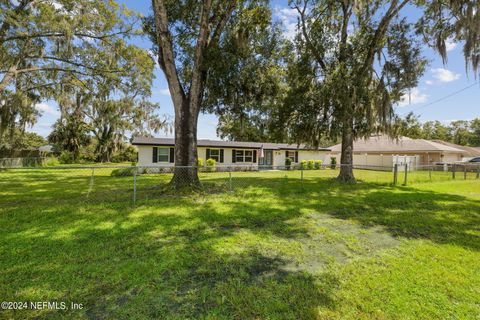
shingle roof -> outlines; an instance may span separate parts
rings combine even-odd
[[[212,147],[235,148],[267,149],[284,150],[307,150],[330,151],[330,148],[315,148],[309,147],[303,144],[298,145],[296,144],[276,143],[252,142],[225,141],[213,140],[199,139],[196,144],[200,147]],[[174,146],[174,138],[161,138],[139,137],[135,137],[132,144],[135,145],[141,145]]]
[[[471,157],[475,157],[480,156],[480,148],[465,146],[463,146],[448,142],[440,140],[432,140],[435,142],[459,149],[464,151],[464,156]]]
[[[445,152],[460,153],[465,154],[464,150],[433,141],[422,139],[412,139],[405,137],[400,137],[397,139],[393,139],[387,136],[381,135],[377,136],[373,136],[368,139],[359,139],[355,141],[353,146],[354,152],[366,152],[364,153],[373,152]],[[341,152],[341,144],[338,144],[329,148],[334,152]]]

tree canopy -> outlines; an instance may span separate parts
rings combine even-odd
[[[210,0],[200,2],[194,1],[152,0],[153,15],[145,20],[145,30],[151,37],[159,64],[167,79],[175,110],[175,163],[177,167],[172,182],[175,187],[199,184],[196,168],[186,170],[184,166],[197,166],[197,129],[199,112],[207,105],[219,111],[216,107],[223,105],[217,99],[227,100],[226,92],[222,92],[212,86],[226,83],[235,77],[235,72],[228,68],[235,64],[240,65],[238,57],[254,51],[250,47],[259,43],[252,39],[262,35],[262,31],[271,28],[271,11],[267,0],[220,1]],[[228,95],[233,95],[236,89],[228,87]],[[232,61],[225,62],[224,52]],[[235,45],[238,50],[233,52],[230,45]]]
[[[125,42],[125,38],[137,33],[134,27],[140,17],[114,1],[64,0],[40,1],[36,0],[0,1],[0,145],[7,136],[6,131],[13,132],[17,127],[22,129],[27,125],[33,125],[40,114],[35,110],[35,104],[42,100],[56,98],[59,88],[85,86],[85,82],[106,77],[113,77],[120,79],[136,67],[137,59],[130,59],[137,48]]]

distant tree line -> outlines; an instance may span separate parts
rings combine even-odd
[[[128,43],[127,39],[141,35],[141,16],[114,1],[66,0],[39,1],[34,0],[0,1],[0,154],[7,155],[20,148],[31,149],[32,134],[26,134],[26,128],[35,124],[42,113],[34,106],[43,101],[55,101],[59,107],[60,117],[54,126],[48,140],[66,161],[86,160],[108,162],[126,148],[127,136],[138,134],[148,135],[165,127],[166,122],[158,116],[159,105],[149,101],[155,64],[148,51]]]
[[[439,121],[429,121],[422,123],[418,120],[420,119],[412,113],[408,113],[406,117],[398,121],[399,131],[400,135],[416,139],[441,140],[461,145],[467,146],[480,147],[480,118],[477,118],[470,121],[466,120],[457,120],[447,123],[443,123]]]

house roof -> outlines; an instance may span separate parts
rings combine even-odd
[[[363,153],[373,152],[437,152],[458,153],[465,154],[465,150],[459,148],[434,141],[423,139],[413,139],[406,137],[401,137],[394,139],[384,135],[380,135],[376,136],[373,136],[367,139],[359,139],[355,141],[353,146],[354,152],[365,152]],[[334,152],[341,152],[341,144],[338,144],[329,148]]]
[[[199,139],[196,144],[200,147],[225,148],[242,148],[261,149],[288,150],[304,150],[327,151],[331,150],[328,148],[315,148],[309,147],[303,144],[295,144],[277,143],[255,142],[224,141]],[[132,144],[135,145],[141,145],[164,146],[174,146],[174,138],[161,138],[139,137],[134,137]]]
[[[448,142],[440,140],[432,140],[435,142],[459,149],[464,151],[464,156],[471,157],[475,157],[480,156],[480,148],[465,146],[463,146]]]
[[[51,145],[45,145],[38,147],[38,151],[43,152],[48,152],[46,153],[53,152],[53,146]]]

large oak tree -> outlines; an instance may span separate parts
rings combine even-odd
[[[445,41],[450,38],[465,42],[464,52],[467,61],[477,70],[479,58],[479,24],[478,1],[423,1],[401,0],[383,1],[341,0],[291,0],[290,4],[298,13],[298,34],[295,41],[298,56],[290,64],[289,77],[291,89],[283,114],[282,123],[290,123],[292,139],[316,145],[327,134],[331,139],[341,137],[342,145],[340,181],[355,182],[353,171],[353,141],[357,138],[368,137],[374,132],[384,132],[395,135],[397,119],[393,106],[417,84],[417,80],[423,73],[426,61],[422,58],[421,47],[424,40],[439,51],[442,57],[446,58]],[[423,17],[417,22],[406,16],[405,9],[408,5],[424,11]]]
[[[34,107],[37,102],[54,97],[59,85],[70,86],[80,85],[87,79],[100,78],[114,74],[127,72],[132,66],[124,64],[122,69],[113,69],[106,67],[105,62],[113,57],[113,53],[126,52],[124,38],[136,33],[134,27],[141,18],[114,1],[66,0],[9,0],[0,2],[0,145],[7,132],[12,132],[29,124],[34,123],[39,114]]]
[[[222,53],[229,44],[228,40],[233,34],[240,45],[250,45],[249,38],[257,35],[253,31],[257,28],[266,28],[270,23],[271,15],[267,0],[234,0],[230,1],[212,0],[197,1],[193,0],[152,0],[153,16],[145,20],[145,30],[152,35],[159,64],[166,77],[173,102],[175,111],[175,163],[176,167],[172,183],[176,187],[188,185],[195,185],[199,182],[196,168],[185,168],[185,166],[195,166],[197,162],[197,129],[198,117],[205,98],[209,93],[208,78],[214,75],[222,78],[222,73],[212,71],[222,69]]]

